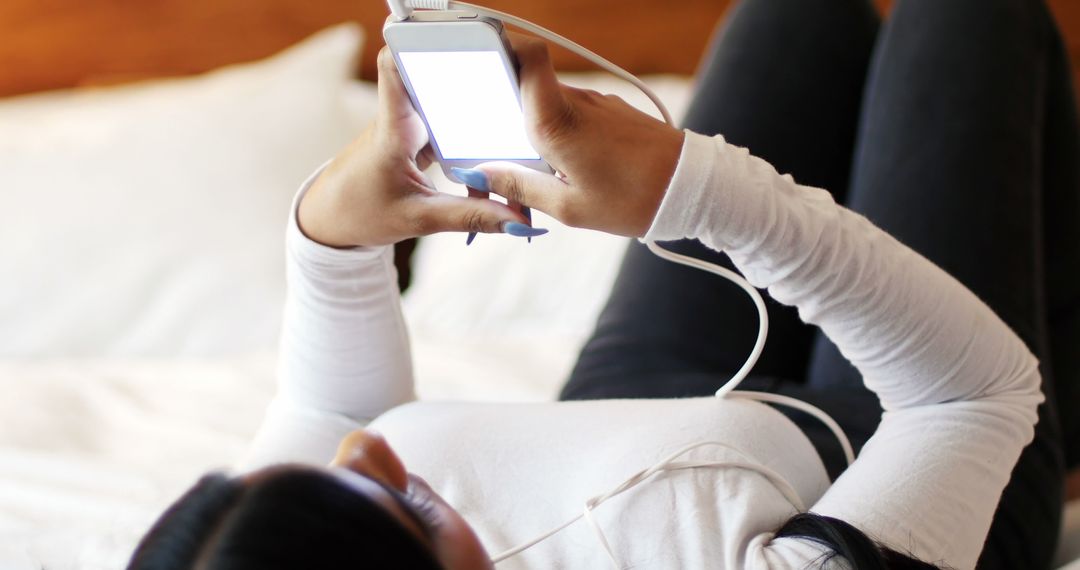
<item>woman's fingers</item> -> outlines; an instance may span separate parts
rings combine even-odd
[[[471,198],[486,200],[489,198],[489,193],[476,190],[472,188],[467,187],[468,197]],[[477,234],[477,231],[474,230],[470,230],[466,241],[466,245],[471,245],[472,242]]]
[[[383,47],[378,56],[378,80],[377,84],[380,113],[392,120],[406,119],[415,113],[398,71],[392,54],[388,47]]]
[[[425,171],[430,165],[436,161],[436,158],[433,147],[429,144],[425,144],[425,146],[418,152],[415,160],[417,167],[420,171]]]
[[[425,156],[420,156],[428,145],[428,133],[419,115],[414,108],[397,69],[393,56],[389,49],[384,47],[379,53],[378,62],[379,75],[378,86],[378,95],[379,103],[376,124],[381,135],[379,139],[383,151],[391,157],[404,156],[416,163],[426,160],[434,154],[429,153]]]
[[[546,174],[518,164],[506,162],[493,162],[483,164],[468,171],[468,174],[458,173],[459,178],[471,177],[470,186],[503,196],[511,203],[538,209],[566,222],[562,217],[569,194],[569,188],[564,181],[551,174]]]
[[[520,212],[526,219],[531,221],[531,216],[527,213],[529,209],[518,202],[512,200],[508,200],[507,204],[510,209],[516,212]]]
[[[523,103],[531,135],[540,139],[532,141],[538,146],[545,147],[562,132],[573,127],[575,116],[573,106],[565,96],[563,85],[559,82],[550,59],[547,45],[542,41],[517,34],[510,34],[510,40],[519,64],[519,80]]]
[[[424,235],[439,232],[454,231],[476,233],[513,233],[507,230],[519,227],[511,224],[527,225],[528,220],[518,211],[513,210],[506,205],[494,200],[482,200],[439,193],[427,196],[422,199],[422,205],[416,214],[418,235]]]

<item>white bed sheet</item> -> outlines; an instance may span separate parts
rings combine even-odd
[[[163,360],[76,360],[39,363],[0,362],[0,389],[8,396],[0,400],[0,483],[0,569],[102,569],[123,567],[133,545],[166,503],[208,469],[225,467],[242,452],[272,393],[274,356],[263,354],[215,361]]]

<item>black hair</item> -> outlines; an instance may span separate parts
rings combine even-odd
[[[893,549],[873,540],[863,532],[848,523],[838,519],[813,513],[801,513],[791,518],[776,532],[775,537],[802,538],[816,542],[826,547],[831,551],[819,561],[822,568],[832,559],[838,556],[843,558],[856,570],[915,570],[938,569],[939,567]]]
[[[247,482],[219,474],[206,475],[165,511],[139,543],[128,565],[128,570],[287,570],[314,568],[365,568],[423,570],[437,570],[441,567],[428,547],[380,505],[327,473],[303,467],[282,467]]]
[[[441,567],[428,548],[378,504],[326,473],[307,468],[282,468],[248,482],[218,474],[207,474],[163,513],[136,547],[127,570],[284,570],[337,567],[424,570],[437,570]],[[823,568],[834,557],[843,557],[855,570],[920,570],[940,568],[880,544],[855,527],[839,519],[811,513],[800,513],[784,523],[774,537],[801,538],[820,543],[830,551],[818,561]]]

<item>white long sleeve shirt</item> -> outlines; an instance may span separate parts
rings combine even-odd
[[[802,568],[821,558],[824,549],[807,539],[773,539],[772,531],[798,511],[807,510],[845,520],[877,540],[923,560],[959,568],[974,568],[999,498],[1022,448],[1031,440],[1041,395],[1036,361],[1022,342],[990,309],[953,278],[858,215],[836,205],[827,191],[798,185],[765,162],[722,140],[688,132],[675,174],[646,239],[698,238],[710,247],[726,251],[748,280],[822,329],[859,370],[886,409],[881,424],[852,466],[831,485],[811,442],[784,416],[760,402],[709,398],[528,404],[501,404],[414,402],[409,346],[399,302],[390,248],[331,249],[312,242],[299,231],[294,215],[288,230],[288,296],[282,345],[280,389],[246,461],[248,468],[283,461],[327,463],[343,435],[366,424],[381,431],[412,472],[418,473],[464,515],[492,554],[516,545],[580,513],[584,499],[609,490],[631,474],[698,440],[722,441],[732,448],[699,447],[691,459],[748,460],[772,469],[791,485],[800,500],[790,501],[759,472],[732,468],[671,471],[600,506],[594,515],[624,567],[671,569],[724,568]],[[503,564],[499,568],[603,568],[611,565],[592,531],[580,522]]]

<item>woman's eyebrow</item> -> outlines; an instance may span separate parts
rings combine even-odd
[[[435,532],[430,522],[418,513],[416,509],[400,491],[387,484],[374,478],[369,479],[374,482],[386,491],[392,498],[395,502],[419,528],[424,537],[430,544],[434,543]]]

